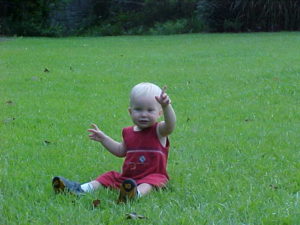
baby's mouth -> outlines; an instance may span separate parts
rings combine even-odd
[[[138,122],[143,124],[144,123],[148,123],[150,121],[146,120],[138,120],[140,121]]]

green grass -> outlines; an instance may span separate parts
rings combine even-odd
[[[253,34],[202,34],[196,35],[51,39],[45,38],[19,38],[0,42],[0,220],[0,224],[178,224],[299,224],[300,218],[300,65],[300,33],[257,33]],[[117,140],[121,139],[121,128],[132,124],[127,112],[129,91],[134,84],[148,80],[161,86],[166,84],[178,118],[176,131],[170,136],[171,146],[168,169],[171,180],[168,190],[154,193],[131,204],[121,206],[114,203],[119,193],[103,189],[78,199],[72,196],[54,196],[51,185],[51,177],[58,174],[80,182],[88,181],[109,170],[119,170],[123,160],[111,155],[97,143],[89,141],[87,130],[91,123],[96,123],[108,134]],[[147,216],[148,220],[128,221],[124,215],[129,212],[135,212]],[[92,200],[101,198],[101,208],[91,209]],[[43,72],[46,67],[51,72]]]

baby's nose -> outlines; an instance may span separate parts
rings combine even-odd
[[[147,114],[147,112],[146,111],[142,111],[141,115],[144,116],[148,115]]]

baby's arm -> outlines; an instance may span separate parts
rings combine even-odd
[[[158,130],[160,135],[163,137],[167,136],[170,134],[171,134],[175,127],[176,121],[176,117],[175,113],[171,104],[171,101],[168,95],[165,93],[166,87],[164,87],[160,96],[156,96],[156,99],[160,104],[162,108],[164,116],[164,121],[161,122],[160,121]]]
[[[110,137],[108,136],[97,127],[97,125],[93,124],[91,125],[94,128],[92,129],[87,130],[92,133],[89,136],[91,140],[97,141],[101,143],[106,149],[114,155],[120,157],[121,157],[125,156],[126,150],[125,152],[125,147],[123,143],[124,142],[118,142],[114,140]]]

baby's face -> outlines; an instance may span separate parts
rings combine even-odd
[[[131,107],[129,108],[129,112],[131,116],[133,122],[138,128],[143,129],[150,127],[156,123],[161,114],[161,108],[159,104],[156,100],[154,96],[153,97],[145,96],[141,96],[143,97],[133,98],[133,99],[131,103]]]

